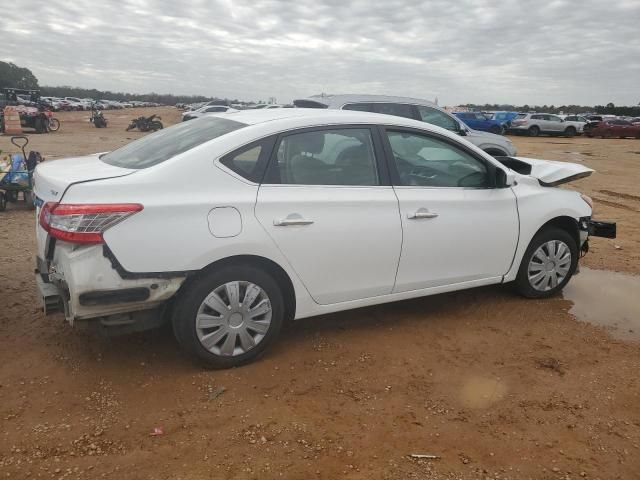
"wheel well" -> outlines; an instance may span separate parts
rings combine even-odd
[[[579,249],[580,245],[580,236],[579,232],[578,223],[574,218],[566,216],[560,216],[562,217],[557,217],[550,220],[540,227],[536,234],[536,235],[546,227],[551,226],[564,230],[572,236],[576,242],[576,245]]]
[[[182,285],[180,290],[184,289],[189,283],[193,281],[203,272],[218,268],[229,266],[246,265],[259,268],[272,275],[282,290],[285,304],[285,321],[290,321],[294,319],[296,308],[295,292],[292,281],[289,276],[283,268],[273,261],[263,257],[252,255],[238,255],[219,260],[208,265],[200,271],[188,277],[186,281]]]

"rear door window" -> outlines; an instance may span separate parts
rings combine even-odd
[[[396,116],[413,119],[417,119],[412,105],[395,103],[375,103],[374,108],[376,113],[391,115]]]
[[[380,184],[371,132],[369,128],[340,128],[294,133],[283,137],[276,150],[276,158],[272,159],[265,183],[299,185],[327,185],[368,186]]]
[[[375,112],[374,107],[372,103],[350,103],[352,104],[347,104],[342,107],[343,110],[359,111],[366,112]]]

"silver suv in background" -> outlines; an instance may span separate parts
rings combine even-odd
[[[517,155],[517,149],[510,140],[500,135],[474,130],[469,127],[456,117],[443,110],[433,103],[425,100],[411,98],[379,95],[365,95],[344,94],[340,95],[317,95],[293,101],[296,107],[307,108],[337,109],[372,112],[408,118],[421,121],[441,127],[456,133],[486,152],[493,156],[513,156]]]
[[[577,121],[566,121],[557,115],[541,113],[520,113],[517,117],[513,119],[507,133],[524,134],[535,137],[541,134],[556,135],[572,137],[583,132],[584,123]]]

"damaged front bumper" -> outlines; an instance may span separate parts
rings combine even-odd
[[[589,244],[588,240],[590,236],[608,238],[616,238],[617,232],[617,226],[615,222],[593,220],[591,217],[582,217],[579,221],[580,250],[583,257],[589,250]]]
[[[81,246],[58,241],[55,246],[53,257],[49,262],[37,256],[36,263],[36,277],[38,292],[45,314],[60,310],[64,312],[66,320],[73,326],[76,321],[97,319],[102,326],[121,326],[137,323],[151,311],[157,310],[176,294],[186,277],[164,278],[123,278],[113,266],[112,261],[103,254],[103,245]]]

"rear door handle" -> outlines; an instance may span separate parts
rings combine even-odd
[[[407,215],[408,220],[409,219],[430,219],[435,218],[439,216],[439,214],[434,212],[429,212],[427,209],[421,208],[415,212]]]
[[[288,226],[305,225],[309,225],[314,223],[314,221],[303,218],[300,214],[291,214],[286,217],[287,218],[274,220],[273,223],[274,226]]]

